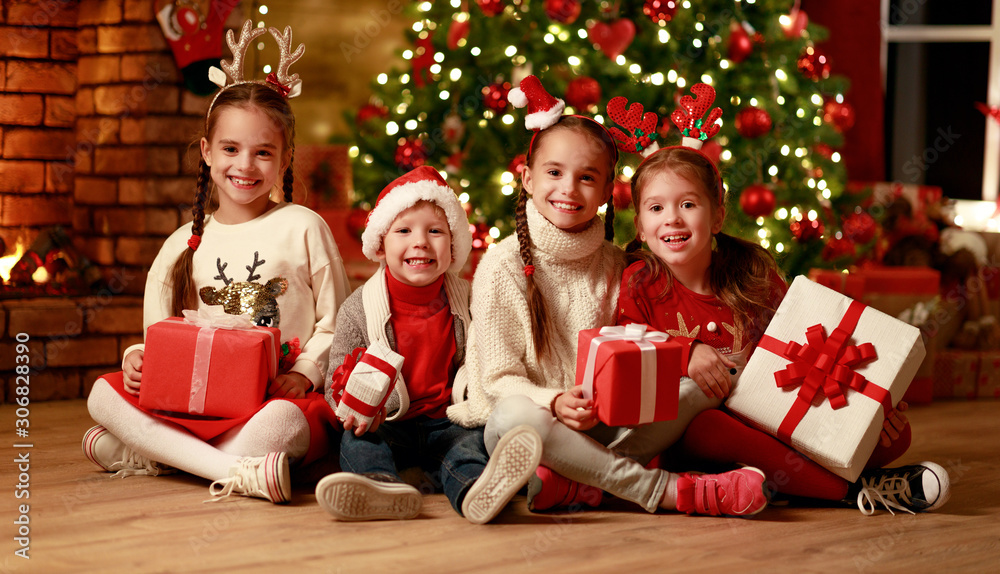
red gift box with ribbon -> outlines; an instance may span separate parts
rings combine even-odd
[[[669,341],[666,333],[646,330],[646,325],[631,324],[626,326],[609,327],[579,331],[576,384],[583,386],[584,396],[593,400],[597,419],[609,426],[632,426],[677,418],[682,349],[681,344]]]
[[[902,398],[925,354],[919,329],[800,276],[794,280],[726,403],[731,410],[749,423],[770,433],[834,473],[850,481],[857,479],[875,448],[885,417]]]
[[[220,314],[221,308],[213,306],[185,312],[185,318],[169,318],[149,326],[146,333],[139,405],[146,409],[211,417],[232,418],[244,416],[256,410],[263,402],[269,381],[276,377],[281,343],[279,329],[254,326],[248,317]]]

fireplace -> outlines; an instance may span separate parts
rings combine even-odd
[[[0,24],[3,28],[4,57],[0,61],[0,249],[0,320],[4,348],[10,348],[15,337],[29,337],[32,401],[85,397],[95,377],[118,368],[123,349],[142,339],[142,295],[147,270],[165,238],[186,220],[194,190],[197,146],[188,146],[199,134],[208,100],[187,92],[153,13],[154,2],[123,0],[15,0],[0,4]],[[6,353],[0,360],[4,402],[12,402],[15,377],[14,353]]]

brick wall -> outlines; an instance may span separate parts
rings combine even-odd
[[[121,353],[131,343],[141,341],[144,275],[165,238],[187,219],[194,192],[197,148],[188,146],[199,137],[208,100],[186,92],[170,51],[155,20],[152,0],[0,0],[0,236],[11,247],[20,235],[29,241],[44,227],[64,225],[79,250],[100,268],[108,286],[99,293],[87,297],[0,301],[0,345],[9,350],[18,332],[30,336],[32,401],[85,397],[96,376],[119,368]],[[0,378],[4,384],[1,400],[9,401],[14,375],[13,352],[0,356]]]
[[[0,4],[0,237],[12,247],[21,233],[33,238],[38,229],[53,225],[72,226],[73,163],[75,107],[74,96],[77,85],[77,23],[78,1],[4,0]]]
[[[78,12],[78,87],[75,97],[76,129],[76,164],[73,192],[73,224],[76,238],[86,253],[109,274],[118,272],[133,277],[123,285],[125,294],[142,294],[146,272],[164,239],[187,219],[194,192],[196,148],[188,146],[199,137],[208,100],[197,97],[182,89],[182,79],[153,13],[153,2],[140,0],[80,0]]]

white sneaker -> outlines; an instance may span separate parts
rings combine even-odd
[[[82,442],[82,447],[85,455],[90,461],[107,471],[116,473],[113,477],[123,477],[135,475],[142,475],[155,476],[174,473],[175,469],[149,459],[137,453],[112,434],[104,426],[96,425],[86,432]]]
[[[418,515],[422,507],[422,497],[419,491],[411,485],[378,475],[369,474],[365,475],[348,472],[340,472],[325,476],[316,486],[316,498],[322,508],[336,519],[346,521],[356,521],[390,519],[411,519]]]
[[[289,463],[285,452],[274,452],[262,457],[244,457],[231,467],[228,478],[215,481],[210,485],[209,492],[215,501],[233,494],[267,499],[273,503],[287,503],[291,497]]]
[[[534,474],[542,456],[542,438],[532,426],[522,425],[507,432],[499,441],[481,475],[467,492],[462,504],[462,514],[473,524],[484,524],[493,519]]]

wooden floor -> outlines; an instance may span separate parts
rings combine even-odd
[[[415,572],[623,572],[719,570],[735,571],[997,572],[1000,565],[1000,401],[944,402],[910,409],[915,441],[902,463],[935,460],[951,471],[952,499],[940,512],[911,516],[880,512],[870,518],[850,509],[774,505],[752,519],[726,519],[637,512],[621,501],[602,511],[556,515],[529,514],[521,495],[491,524],[475,527],[453,512],[442,494],[428,496],[421,517],[408,522],[336,523],[317,506],[309,478],[300,476],[291,505],[277,506],[258,499],[240,498],[205,505],[207,482],[190,476],[108,478],[84,458],[78,444],[91,423],[83,401],[31,404],[29,438],[5,441],[3,456],[2,549],[0,572],[261,572],[282,571],[334,573]],[[29,504],[30,561],[14,556],[19,504]],[[16,498],[19,471],[13,461],[19,453],[29,453],[30,498]],[[15,408],[0,405],[7,436],[14,437]],[[28,441],[34,448],[10,447]]]

